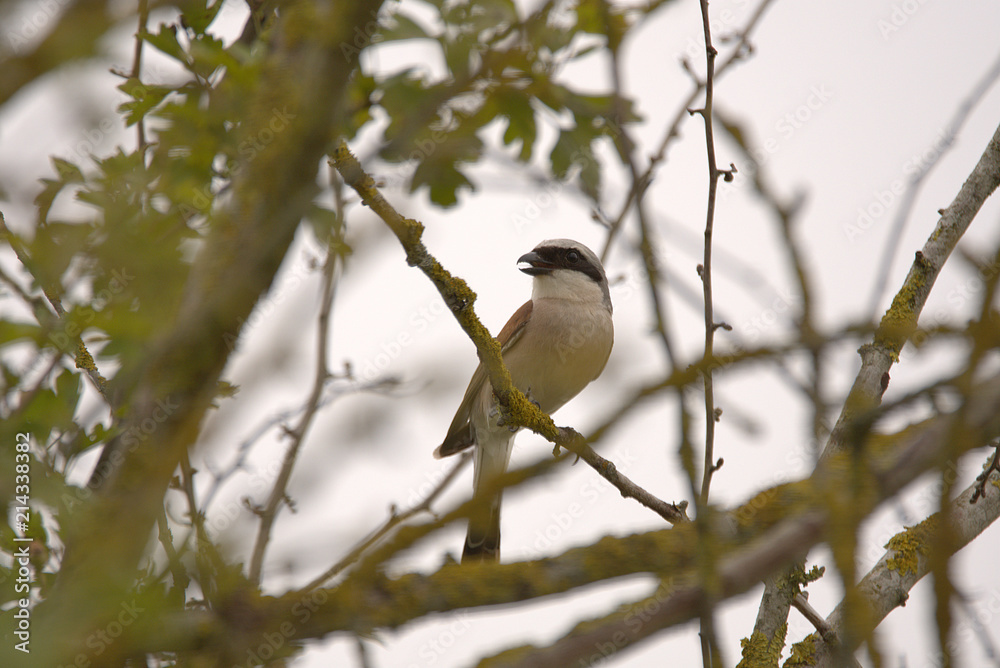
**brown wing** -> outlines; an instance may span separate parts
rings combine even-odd
[[[488,379],[485,367],[480,363],[477,367],[443,442],[434,452],[435,459],[455,454],[474,444],[474,436],[470,421],[472,406]],[[530,299],[516,311],[501,330],[497,338],[503,355],[518,340],[530,318],[533,304]]]

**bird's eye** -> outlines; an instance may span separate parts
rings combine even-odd
[[[580,259],[580,255],[577,251],[571,250],[566,253],[566,259],[568,263],[572,264],[576,264]]]

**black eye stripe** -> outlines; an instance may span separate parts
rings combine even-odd
[[[537,247],[535,251],[556,265],[568,269],[581,272],[599,284],[602,279],[600,270],[588,261],[583,253],[575,248],[568,248],[556,246]],[[573,260],[571,256],[576,256]]]

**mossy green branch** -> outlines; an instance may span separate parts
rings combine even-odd
[[[475,294],[461,278],[452,275],[432,256],[421,241],[423,225],[415,220],[403,217],[389,204],[378,190],[373,178],[365,172],[344,141],[340,141],[333,152],[331,163],[347,184],[359,194],[363,203],[381,218],[397,237],[404,249],[408,265],[420,268],[435,286],[463,329],[475,345],[480,359],[485,367],[504,419],[509,424],[525,427],[541,435],[556,445],[556,454],[561,446],[578,455],[621,491],[623,496],[633,498],[656,512],[670,523],[686,521],[685,504],[669,504],[652,495],[618,472],[612,463],[600,457],[588,444],[586,439],[573,429],[557,427],[551,418],[530,401],[515,387],[503,362],[499,344],[482,324],[474,312]]]
[[[386,223],[404,248],[408,265],[420,268],[433,283],[465,332],[475,345],[480,359],[486,368],[493,390],[508,423],[525,427],[560,445],[567,445],[567,435],[561,433],[550,417],[541,411],[514,387],[509,373],[503,363],[499,345],[476,315],[473,307],[476,296],[463,279],[453,276],[430,253],[421,241],[423,226],[420,222],[402,216],[388,203],[378,190],[372,177],[365,172],[344,141],[340,141],[333,153],[332,163],[346,183],[356,191],[364,203]]]
[[[823,456],[845,449],[855,442],[854,420],[878,406],[889,382],[889,369],[898,361],[901,350],[916,329],[919,317],[940,271],[988,197],[1000,186],[1000,127],[998,127],[976,165],[950,205],[940,211],[940,217],[921,250],[917,251],[907,276],[881,321],[872,342],[861,347],[862,365],[824,450]]]

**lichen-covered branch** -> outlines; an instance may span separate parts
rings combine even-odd
[[[882,319],[872,342],[861,347],[862,365],[824,450],[824,458],[842,450],[848,445],[855,418],[878,406],[888,383],[888,373],[903,347],[915,330],[919,316],[941,269],[985,201],[1000,186],[1000,127],[998,127],[977,164],[950,205],[941,211],[941,217],[922,249],[918,251],[906,279]]]
[[[863,621],[873,630],[892,610],[905,604],[912,589],[930,570],[930,545],[934,538],[935,526],[942,521],[942,514],[935,513],[916,526],[910,527],[890,539],[886,546],[887,550],[872,569],[858,582],[857,591],[869,613]],[[970,503],[978,484],[970,485],[951,502],[946,520],[953,529],[954,542],[949,546],[953,553],[963,548],[1000,517],[1000,472],[993,471],[988,478],[987,491],[978,504]],[[825,620],[831,632],[825,638],[816,633],[808,639],[814,651],[812,666],[827,668],[839,665],[836,661],[842,653],[851,654],[858,646],[858,635],[844,633],[844,604],[840,603]],[[846,636],[850,639],[846,647],[842,643]]]
[[[803,558],[810,548],[830,538],[832,515],[827,479],[819,480],[815,472],[811,478],[766,489],[740,506],[713,518],[712,528],[720,556],[711,592],[699,581],[698,551],[693,523],[627,537],[607,537],[588,547],[572,549],[556,557],[512,564],[459,566],[453,563],[430,575],[413,573],[390,578],[377,568],[359,568],[338,586],[259,600],[254,618],[262,626],[244,632],[265,633],[283,620],[301,618],[292,629],[294,639],[318,638],[339,631],[364,633],[377,628],[397,628],[432,613],[518,602],[565,592],[613,578],[644,573],[669,579],[669,588],[658,596],[658,610],[647,616],[639,630],[622,617],[613,615],[572,632],[546,648],[520,648],[516,665],[555,665],[544,661],[553,657],[574,657],[585,642],[618,637],[620,649],[654,636],[658,631],[698,617],[708,595],[719,601],[748,590],[768,576]],[[944,439],[951,421],[961,418],[970,439],[963,439],[963,447],[972,448],[1000,432],[1000,417],[994,409],[1000,399],[1000,376],[978,386],[963,408],[928,421],[924,428],[898,441],[872,442],[860,462],[866,482],[864,495],[856,495],[852,482],[858,474],[858,463],[850,452],[832,456],[827,474],[838,484],[832,488],[858,506],[858,512],[866,515],[936,464],[941,453],[952,448]],[[224,615],[207,627],[221,634],[229,623],[248,621],[245,615],[230,621]],[[310,601],[309,615],[301,614],[304,596]],[[402,527],[401,533],[420,533],[419,527]],[[441,519],[452,520],[461,512],[458,508]],[[408,535],[400,540],[412,544]]]
[[[486,369],[495,395],[508,423],[523,426],[541,435],[558,447],[563,447],[579,455],[620,490],[622,494],[636,499],[671,522],[685,521],[686,516],[682,507],[663,502],[633,483],[596,454],[581,435],[573,429],[556,427],[552,419],[526,398],[513,384],[509,373],[503,363],[499,344],[476,316],[473,306],[476,296],[463,279],[453,276],[430,253],[421,241],[423,226],[418,221],[403,217],[385,199],[375,186],[374,179],[366,173],[344,142],[340,142],[333,155],[333,164],[348,185],[355,189],[364,203],[388,225],[404,248],[408,265],[419,267],[435,286],[463,329],[473,342]]]

